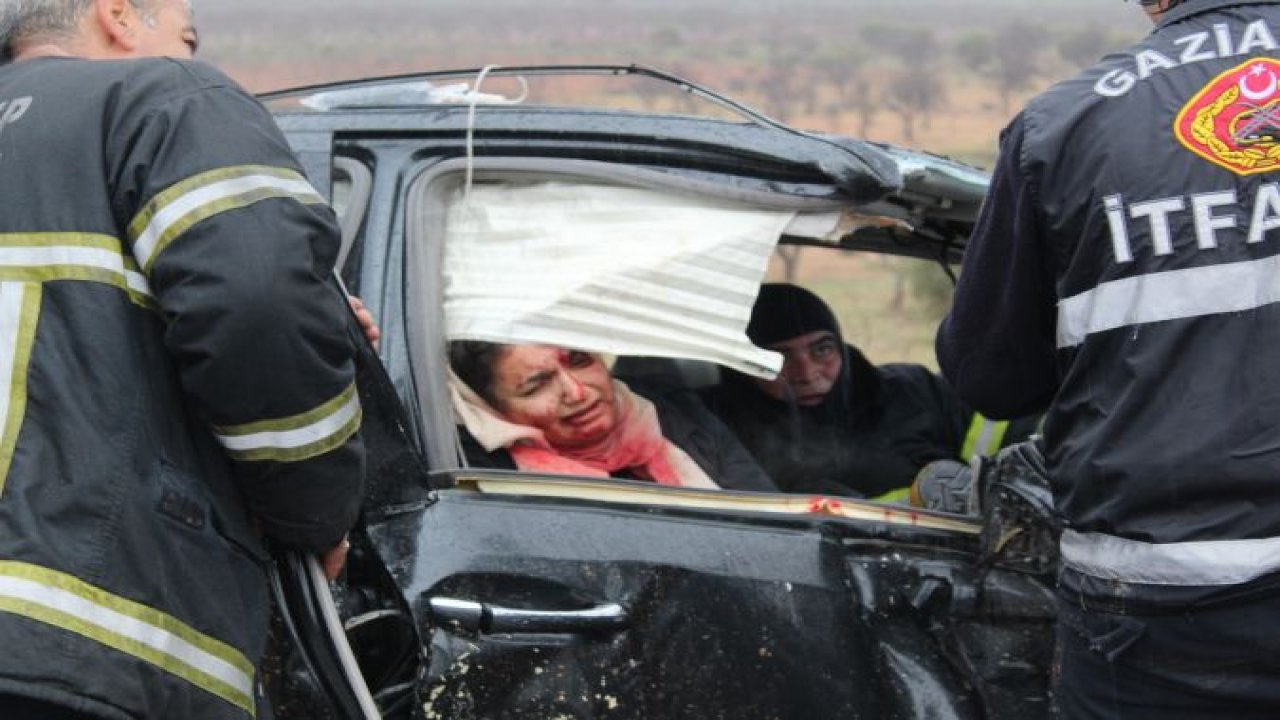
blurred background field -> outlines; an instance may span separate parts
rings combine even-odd
[[[203,56],[255,91],[373,75],[500,64],[581,63],[641,63],[667,70],[732,96],[799,127],[840,132],[922,148],[989,166],[998,131],[1027,96],[1141,36],[1149,25],[1136,5],[1118,0],[690,0],[367,0],[358,4],[333,0],[219,0],[197,4]],[[658,96],[637,85],[634,94],[614,91],[616,103],[678,110],[683,98]],[[589,84],[564,83],[565,100],[580,101]]]
[[[723,93],[799,128],[840,133],[927,150],[988,168],[993,163],[999,131],[1029,96],[1141,37],[1151,27],[1136,4],[1113,0],[532,0],[367,0],[358,4],[337,0],[212,0],[196,3],[204,59],[218,65],[251,90],[260,91],[368,76],[454,68],[561,63],[644,64],[666,70]],[[839,311],[846,334],[877,362],[906,360],[933,365],[932,336],[947,303],[949,282],[940,268],[922,262],[858,256],[831,259],[829,252],[813,250],[801,257],[794,278],[819,290]],[[551,82],[538,99],[681,112],[702,112],[689,96],[651,82],[578,78]],[[493,92],[515,93],[494,85]]]

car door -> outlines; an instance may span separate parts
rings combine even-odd
[[[1025,718],[1045,716],[1051,598],[1039,577],[999,568],[980,570],[978,556],[980,526],[974,522],[845,500],[684,491],[627,483],[608,484],[469,471],[434,479],[446,485],[431,502],[404,508],[372,523],[369,531],[421,626],[430,657],[420,694],[429,717],[722,718]]]

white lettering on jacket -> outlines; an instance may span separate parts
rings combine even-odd
[[[1174,252],[1174,219],[1189,218],[1196,242],[1196,250],[1210,251],[1218,248],[1224,233],[1246,229],[1245,241],[1250,244],[1262,243],[1269,234],[1280,228],[1280,183],[1262,183],[1248,203],[1241,203],[1236,190],[1229,190],[1160,198],[1129,203],[1120,195],[1110,195],[1102,198],[1103,211],[1109,228],[1114,257],[1118,264],[1133,262],[1135,256],[1134,237],[1149,237],[1151,256],[1167,256]]]
[[[0,133],[3,133],[6,126],[17,122],[26,113],[33,101],[33,97],[27,96],[14,99],[0,101]]]
[[[1263,20],[1256,20],[1243,28],[1238,37],[1233,36],[1230,25],[1215,24],[1212,30],[1193,33],[1174,39],[1172,44],[1181,50],[1175,58],[1173,54],[1145,48],[1131,56],[1131,68],[1112,70],[1103,75],[1094,86],[1095,93],[1110,98],[1123,96],[1135,87],[1137,83],[1148,79],[1160,71],[1172,69],[1185,65],[1265,51],[1274,51],[1280,48],[1272,31]]]

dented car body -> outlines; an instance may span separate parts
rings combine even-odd
[[[549,476],[468,467],[460,452],[446,377],[444,346],[452,335],[581,341],[591,350],[753,364],[752,348],[686,336],[656,311],[634,330],[607,314],[627,299],[614,292],[539,303],[497,323],[458,289],[468,263],[458,206],[478,202],[490,231],[512,208],[479,200],[487,187],[520,206],[527,191],[573,186],[572,207],[598,195],[592,188],[642,190],[662,203],[660,211],[623,218],[628,227],[661,214],[667,235],[683,233],[671,207],[746,208],[776,225],[771,244],[849,249],[957,263],[985,187],[982,173],[943,159],[852,139],[795,132],[681,80],[639,68],[582,67],[494,70],[493,76],[648,75],[738,114],[730,119],[495,101],[464,92],[457,97],[422,95],[423,82],[474,81],[481,70],[358,83],[274,95],[278,120],[317,187],[331,192],[345,229],[340,275],[379,317],[386,336],[377,355],[366,347],[360,375],[370,467],[364,512],[344,578],[329,586],[305,560],[282,555],[277,564],[275,646],[263,674],[276,718],[1029,718],[1046,716],[1053,619],[1054,528],[1033,455],[1006,451],[998,461],[979,461],[982,515],[959,516],[858,499],[674,488],[632,481]],[[647,273],[657,272],[647,258],[658,247],[604,224],[586,234]],[[509,305],[542,291],[515,292],[483,271],[475,280]],[[723,251],[712,245],[689,261],[711,273]],[[507,230],[503,235],[528,244],[543,236]],[[310,107],[281,107],[302,97]]]

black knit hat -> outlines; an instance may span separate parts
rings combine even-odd
[[[841,334],[838,322],[828,305],[816,295],[805,289],[791,284],[764,284],[761,289],[753,308],[747,331],[749,337],[756,346],[765,346],[817,331],[830,331],[840,338]]]

